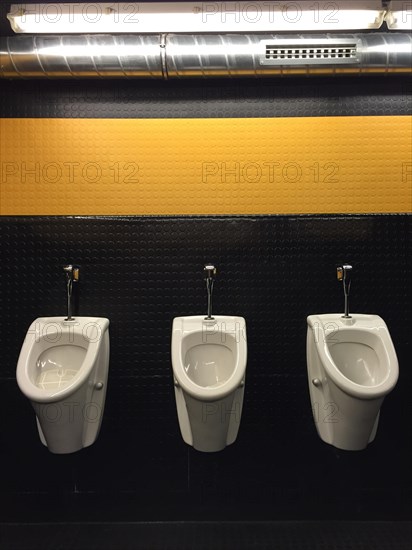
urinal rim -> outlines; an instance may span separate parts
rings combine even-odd
[[[308,326],[313,330],[315,323],[319,322],[319,337],[313,342],[316,348],[325,373],[344,392],[357,398],[370,399],[378,398],[386,395],[395,387],[399,374],[399,367],[396,352],[386,324],[380,316],[367,314],[352,314],[351,319],[347,325],[340,314],[321,314],[319,315],[311,315],[307,317]],[[355,331],[362,332],[371,332],[381,340],[387,355],[386,367],[388,374],[386,378],[379,383],[375,385],[368,386],[356,383],[344,376],[333,360],[325,336],[325,325],[333,323],[338,323],[339,331],[350,333]],[[354,326],[357,322],[361,322],[361,326]]]
[[[76,317],[73,323],[70,321],[65,321],[65,317],[43,317],[34,320],[27,331],[20,353],[16,370],[16,377],[18,385],[23,394],[31,401],[39,403],[51,403],[60,401],[68,397],[77,391],[88,378],[94,367],[98,357],[98,353],[105,340],[104,335],[110,324],[109,319],[98,317]],[[29,362],[31,351],[37,342],[34,337],[29,339],[26,337],[28,333],[35,333],[36,322],[39,329],[49,323],[61,324],[65,327],[73,329],[76,333],[81,332],[88,323],[97,323],[101,329],[101,338],[96,342],[89,341],[86,353],[78,373],[69,384],[60,390],[47,390],[40,388],[31,381],[28,372],[30,367]],[[47,349],[58,346],[60,344],[51,342]]]
[[[196,399],[206,401],[217,401],[227,396],[241,386],[242,381],[245,377],[247,361],[247,353],[246,322],[244,318],[239,316],[227,316],[221,315],[213,317],[215,322],[220,322],[229,321],[242,324],[242,328],[245,336],[240,338],[236,363],[232,374],[221,386],[212,388],[198,385],[188,377],[183,366],[183,358],[181,352],[181,347],[183,339],[183,334],[201,332],[202,328],[201,324],[197,328],[182,330],[182,322],[195,323],[201,323],[205,320],[204,316],[183,316],[174,318],[172,328],[172,343],[171,347],[172,365],[173,374],[178,384],[183,390]]]

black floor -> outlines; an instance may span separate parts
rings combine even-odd
[[[23,524],[9,523],[0,525],[0,550],[278,550],[410,550],[412,541],[412,522],[355,522],[351,521],[315,522],[247,522],[158,522],[136,523],[63,523]]]

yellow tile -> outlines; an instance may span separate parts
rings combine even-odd
[[[210,214],[253,214],[410,212],[412,208],[412,126],[410,117],[324,117],[255,119],[0,119],[1,215],[137,215]]]

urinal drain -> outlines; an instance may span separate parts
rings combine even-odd
[[[50,391],[51,390],[57,390],[62,388],[66,386],[74,377],[78,371],[74,369],[64,369],[59,367],[57,368],[48,370],[39,374],[37,381],[37,386],[42,389]]]

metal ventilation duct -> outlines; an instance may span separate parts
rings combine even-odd
[[[163,78],[210,77],[252,77],[298,75],[334,75],[395,74],[412,72],[412,35],[408,33],[391,33],[301,35],[249,34],[228,34],[188,35],[184,34],[150,35],[92,35],[32,36],[0,37],[0,78]]]

